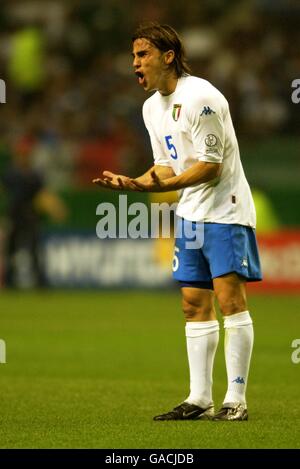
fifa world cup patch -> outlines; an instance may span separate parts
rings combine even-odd
[[[182,105],[180,104],[174,104],[173,107],[172,116],[174,120],[174,121],[178,121],[178,118],[179,120]]]

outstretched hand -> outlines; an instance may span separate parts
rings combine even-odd
[[[122,175],[118,175],[113,173],[109,171],[104,171],[102,177],[97,178],[93,180],[93,183],[103,188],[108,189],[124,191],[149,192],[165,192],[175,190],[177,190],[178,181],[176,176],[165,179],[161,179],[153,168],[147,175],[147,179],[143,176],[139,178],[135,179]]]
[[[94,179],[92,182],[103,188],[116,190],[143,191],[137,185],[133,183],[134,180],[126,176],[122,175],[118,175],[113,173],[109,171],[104,171],[102,177]]]

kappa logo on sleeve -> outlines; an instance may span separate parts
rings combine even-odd
[[[200,115],[201,116],[206,115],[204,116],[208,115],[215,114],[215,110],[214,112],[209,106],[204,106],[202,111]]]

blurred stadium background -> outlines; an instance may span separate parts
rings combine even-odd
[[[241,447],[291,447],[299,444],[292,426],[285,429],[287,437],[279,439],[283,421],[274,422],[279,414],[269,411],[269,405],[282,414],[292,405],[295,416],[300,414],[295,402],[299,371],[290,360],[291,342],[300,332],[300,245],[299,174],[300,166],[299,105],[291,103],[292,81],[300,76],[299,34],[300,5],[297,0],[202,0],[133,1],[129,0],[2,1],[0,12],[0,78],[6,82],[6,102],[0,105],[0,274],[2,305],[0,336],[7,344],[7,365],[0,368],[1,386],[7,398],[2,409],[4,421],[2,447],[146,447]],[[237,430],[226,430],[226,442],[210,427],[211,438],[200,441],[197,435],[190,439],[191,425],[184,431],[175,425],[168,437],[149,424],[153,412],[184,396],[185,351],[177,345],[183,341],[179,297],[172,284],[169,259],[171,252],[169,243],[155,240],[100,240],[96,237],[97,205],[106,200],[118,206],[118,194],[100,191],[90,181],[105,169],[136,176],[149,167],[152,161],[150,146],[141,115],[142,103],[147,97],[137,84],[131,65],[131,36],[137,25],[146,19],[174,25],[183,38],[193,73],[211,81],[228,99],[240,147],[243,164],[254,195],[258,216],[258,231],[265,281],[253,288],[252,302],[260,329],[257,334],[252,404],[258,418],[242,437]],[[166,337],[166,318],[172,319],[175,307],[178,313],[172,324],[174,357]],[[17,167],[30,176],[32,192],[24,183],[22,192],[14,171]],[[12,226],[21,233],[27,233],[15,250],[10,243]],[[225,379],[221,363],[216,380],[217,398],[221,399]],[[139,201],[150,204],[152,199],[146,194],[128,194],[130,202]],[[134,431],[126,419],[120,420],[120,411],[140,422]],[[149,351],[150,337],[143,328],[151,331],[156,350]],[[171,351],[160,371],[160,360],[166,349]],[[272,378],[263,392],[265,371]],[[287,314],[285,331],[279,319]],[[285,380],[285,390],[279,385],[281,373]],[[97,418],[103,421],[102,430],[96,425]],[[268,324],[272,316],[272,336]],[[146,430],[148,440],[139,434]],[[283,295],[295,293],[292,299]],[[264,408],[269,412],[265,422]],[[116,290],[131,289],[122,293]]]

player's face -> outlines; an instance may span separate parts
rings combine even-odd
[[[132,54],[134,71],[138,77],[139,84],[142,85],[145,91],[149,91],[160,90],[163,85],[164,70],[166,69],[166,65],[164,61],[164,54],[147,40],[148,39],[140,38],[134,41]]]

